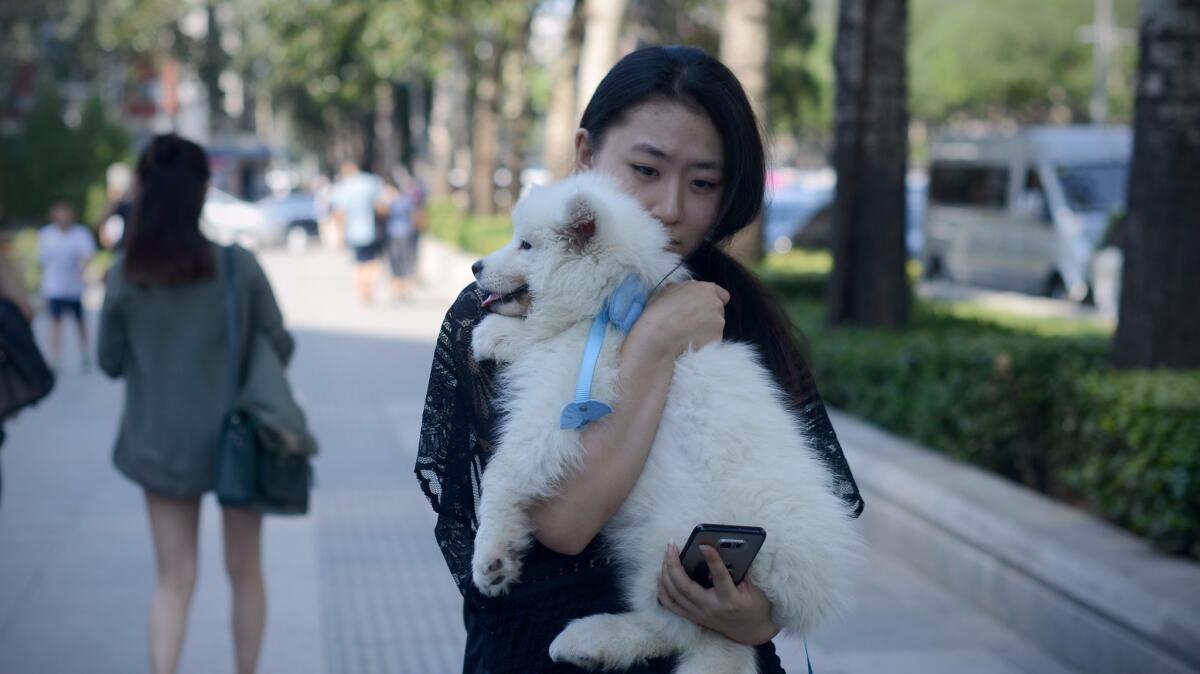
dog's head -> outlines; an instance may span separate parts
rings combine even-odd
[[[632,274],[650,289],[678,267],[679,257],[668,250],[669,236],[662,224],[608,179],[596,173],[580,174],[546,187],[534,188],[513,210],[514,238],[508,245],[472,266],[479,286],[488,296],[483,305],[492,311],[511,316],[541,315],[568,322],[593,317],[618,284]],[[685,277],[687,272],[681,269],[672,276]]]

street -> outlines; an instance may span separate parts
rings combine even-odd
[[[298,345],[290,376],[321,445],[312,513],[306,518],[271,518],[264,530],[269,616],[260,672],[353,674],[460,672],[463,637],[461,602],[432,536],[433,515],[412,473],[432,345],[446,307],[469,278],[469,259],[431,240],[423,252],[424,286],[412,301],[363,308],[352,299],[349,254],[314,250],[297,256],[271,250],[261,256]],[[141,491],[111,468],[111,447],[122,404],[122,383],[80,371],[73,335],[67,335],[60,381],[50,398],[6,426],[10,436],[0,453],[4,480],[0,519],[0,672],[7,674],[146,672],[145,624],[155,572]],[[864,573],[858,606],[851,615],[808,639],[816,672],[878,672],[1066,673],[1070,670],[897,561],[874,553]],[[221,560],[219,510],[210,496],[202,512],[200,574],[180,671],[186,674],[231,671],[233,659],[228,627],[228,589]],[[803,642],[783,637],[778,643],[785,666],[794,673],[804,671]],[[94,322],[98,296],[88,299]],[[872,500],[868,491],[865,517],[870,517]],[[853,447],[845,448],[853,467]]]

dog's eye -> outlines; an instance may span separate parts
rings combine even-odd
[[[522,240],[519,245],[520,250],[528,250],[532,248],[531,244],[527,240]]]

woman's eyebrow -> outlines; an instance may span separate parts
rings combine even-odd
[[[669,161],[672,157],[667,152],[647,142],[639,142],[632,147],[633,150],[648,154],[658,159]],[[703,160],[691,163],[693,167],[705,169],[721,170],[720,162],[709,160]]]

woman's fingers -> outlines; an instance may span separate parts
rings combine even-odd
[[[658,578],[658,594],[659,604],[668,610],[686,619],[690,619],[690,614],[677,603],[671,596],[665,585],[664,577],[665,573]]]
[[[730,573],[723,560],[715,549],[707,545],[701,545],[700,548],[705,558],[713,580],[713,586],[718,596],[723,602],[730,603],[735,602],[737,595],[737,588],[733,581]]]
[[[679,576],[672,567],[672,561],[681,569],[675,549],[673,545],[668,548],[667,556],[664,562],[662,572],[660,576],[660,582],[670,602],[683,611],[679,614],[695,622],[704,614],[699,605],[686,591]],[[683,573],[682,581],[691,582]]]
[[[716,604],[716,598],[712,590],[704,588],[689,577],[680,560],[678,549],[671,544],[666,564],[669,579],[684,601],[697,608],[701,615],[705,616],[709,615]]]

